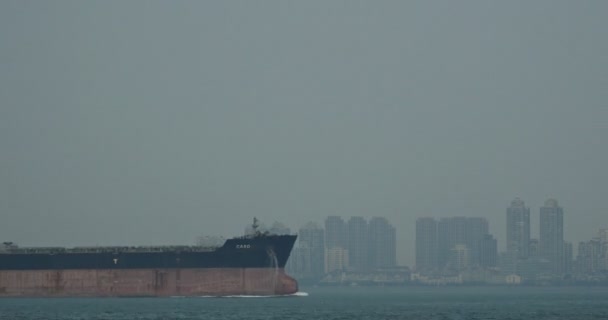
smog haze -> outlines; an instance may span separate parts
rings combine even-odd
[[[608,227],[608,147],[608,111],[606,91],[608,84],[608,1],[414,2],[388,1],[225,2],[1,1],[0,14],[0,240],[31,246],[190,244],[201,234],[239,236],[255,216],[268,225],[280,220],[294,232],[309,221],[323,222],[326,216],[386,216],[396,228],[399,264],[413,266],[415,223],[417,217],[477,216],[487,218],[500,250],[504,250],[506,207],[518,196],[531,208],[532,237],[538,237],[538,211],[547,198],[556,198],[564,209],[564,239],[575,243],[592,238],[599,227]]]

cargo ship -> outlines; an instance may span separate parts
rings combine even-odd
[[[0,246],[0,297],[143,297],[198,296],[264,295],[288,295],[298,291],[297,281],[285,273],[284,268],[296,239],[297,235],[273,235],[256,230],[258,221],[254,220],[253,231],[250,235],[228,239],[221,246],[161,246],[127,247],[22,248],[7,242]]]

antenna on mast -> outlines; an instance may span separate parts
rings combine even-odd
[[[258,229],[259,225],[257,217],[254,217],[253,219],[252,230],[253,228],[253,233],[256,234],[258,233]]]

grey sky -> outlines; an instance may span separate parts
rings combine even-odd
[[[608,149],[605,142],[608,135],[608,1],[299,1],[219,1],[5,1],[0,2],[0,240],[12,240],[24,245],[142,244],[191,243],[198,234],[239,234],[254,215],[269,224],[278,219],[294,230],[311,220],[320,222],[328,215],[386,216],[397,226],[400,263],[413,265],[414,220],[419,216],[485,216],[503,249],[506,206],[518,195],[531,207],[534,237],[538,236],[538,209],[548,197],[556,197],[564,208],[567,241],[589,240],[599,227],[608,227]]]

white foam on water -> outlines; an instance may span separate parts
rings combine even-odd
[[[198,298],[267,298],[288,297],[305,297],[309,295],[308,293],[304,292],[297,292],[293,294],[279,295],[238,295],[216,296],[198,296]]]
[[[228,296],[221,296],[224,298],[266,298],[275,297],[277,296],[271,295],[230,295]]]

